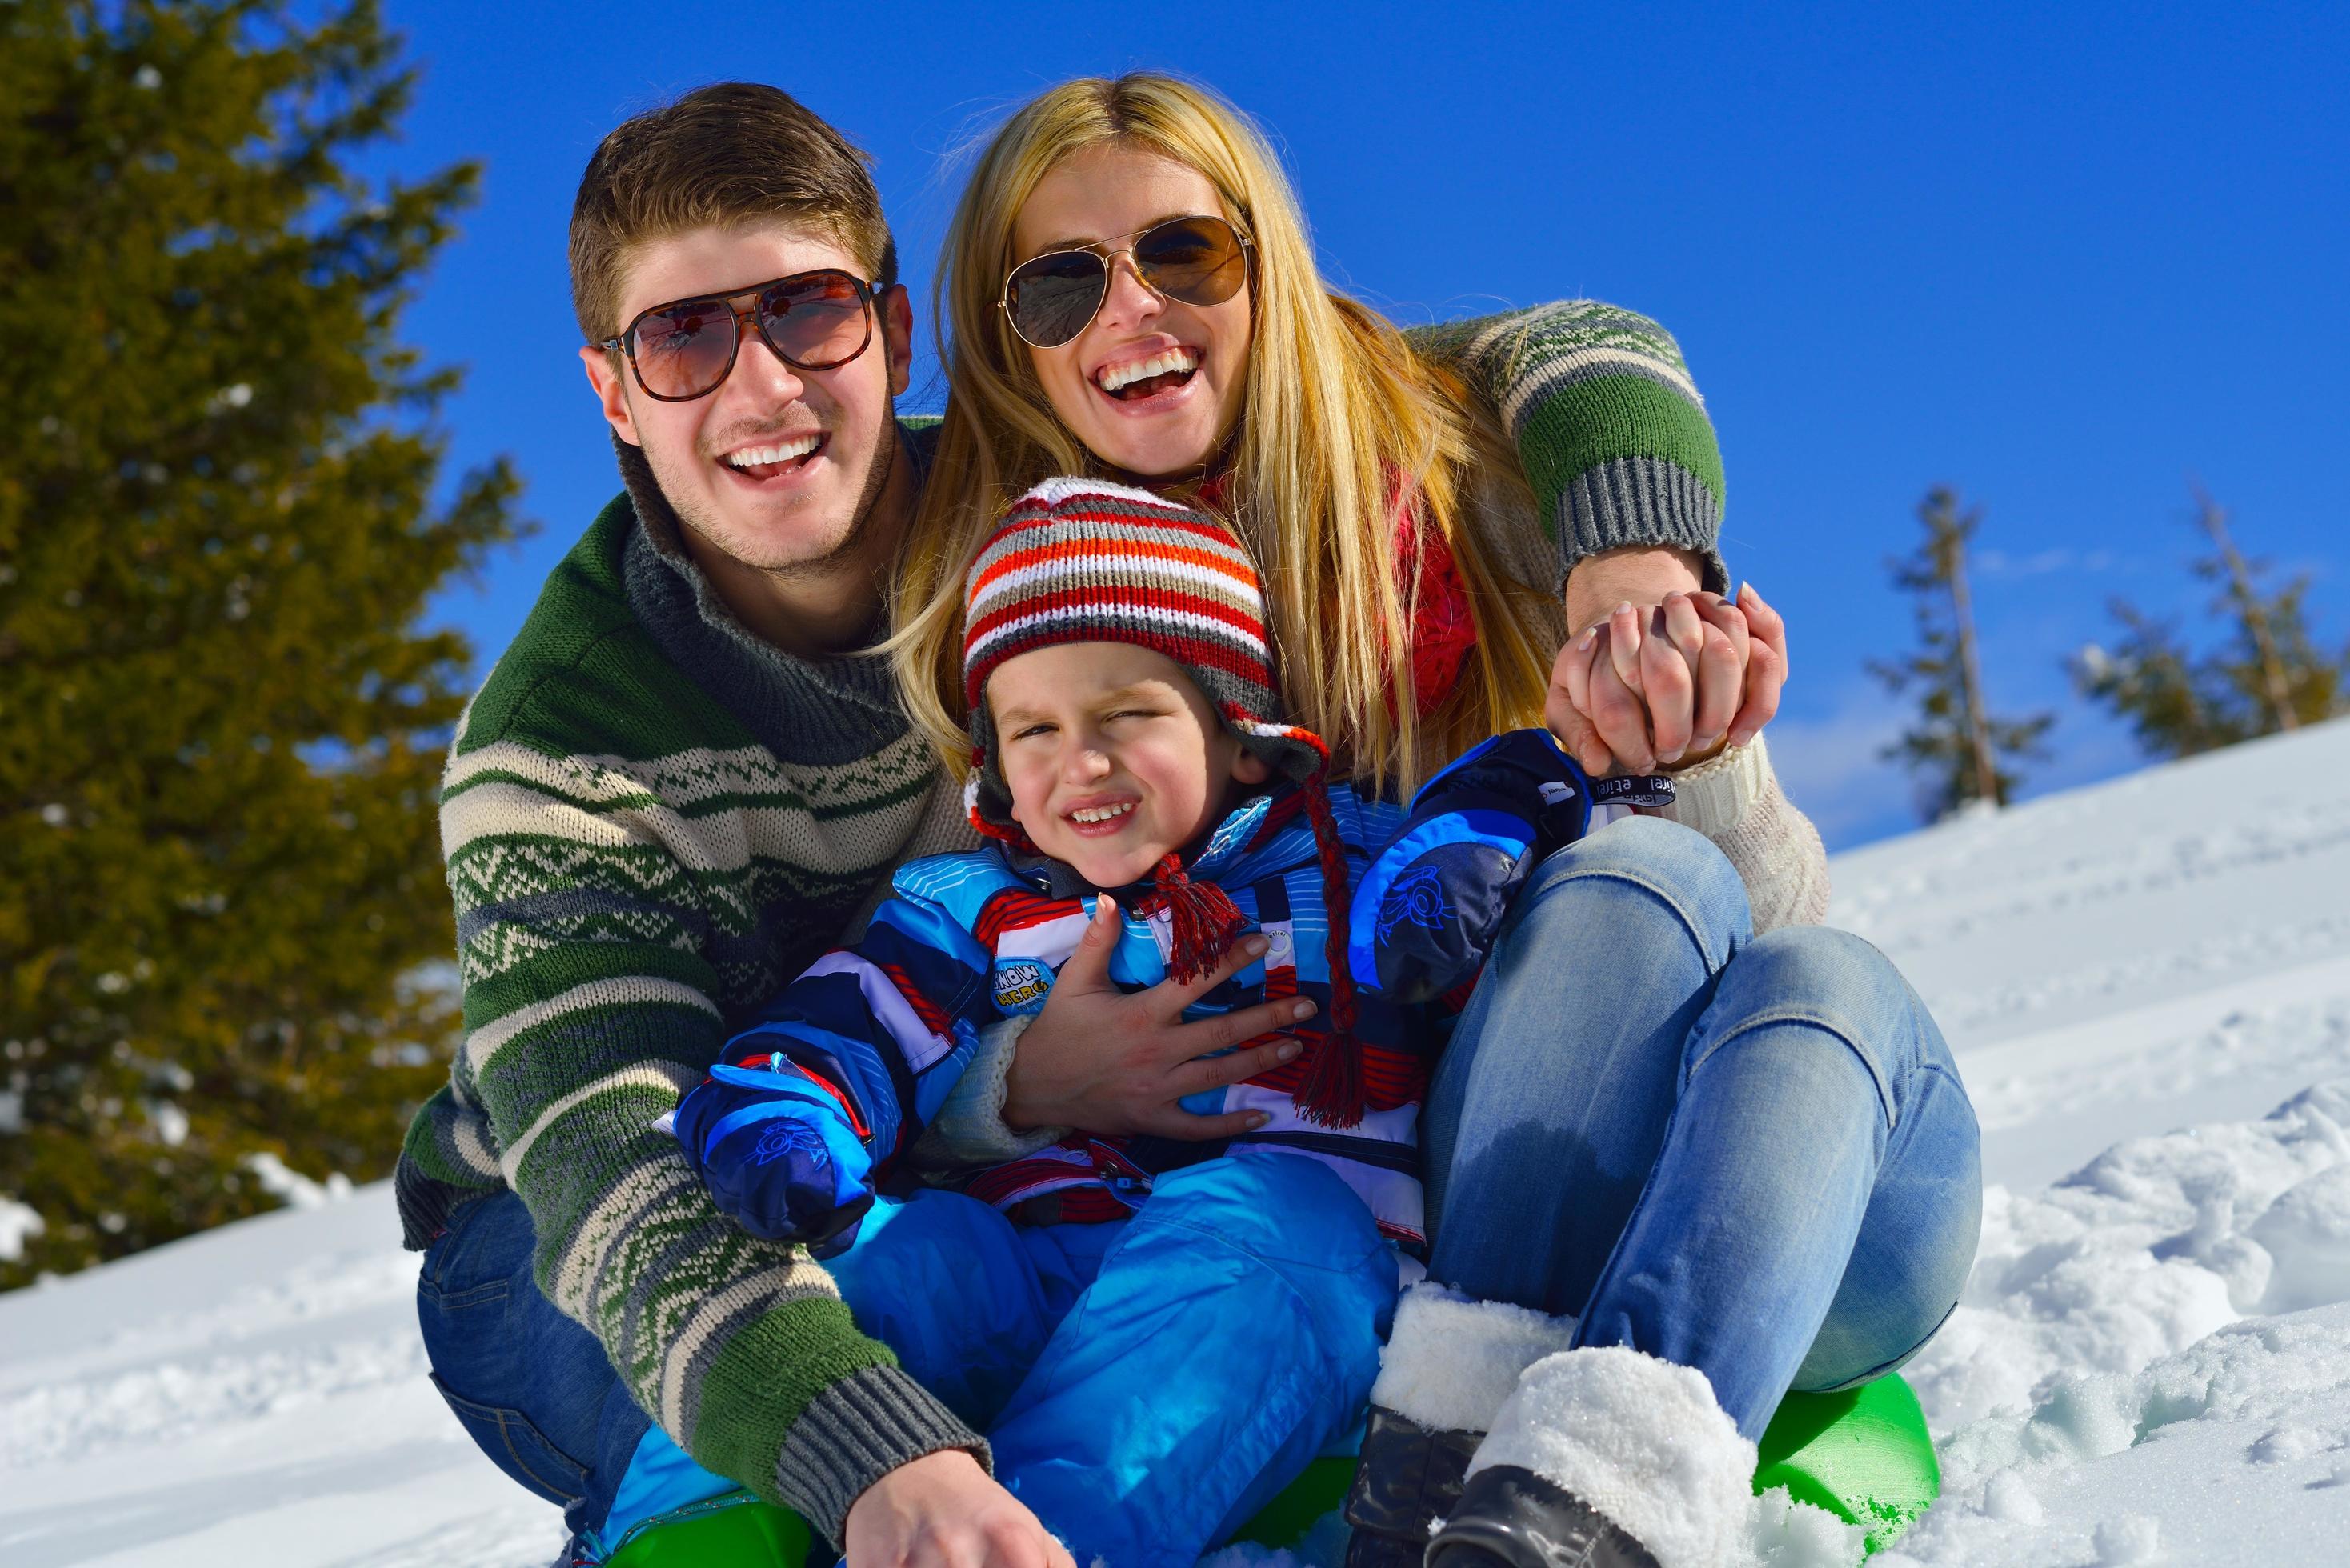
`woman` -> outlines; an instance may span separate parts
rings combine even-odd
[[[1873,949],[1818,927],[1826,885],[1816,836],[1777,792],[1759,735],[1785,660],[1782,628],[1756,595],[1720,598],[1718,459],[1671,340],[1638,317],[1577,304],[1404,337],[1320,284],[1295,202],[1264,142],[1232,108],[1189,84],[1145,75],[1063,84],[1020,109],[984,150],[950,233],[938,312],[951,330],[949,413],[899,592],[897,654],[910,711],[951,752],[964,732],[956,684],[958,585],[979,532],[1010,497],[1046,474],[1092,470],[1181,493],[1230,516],[1260,557],[1284,669],[1321,672],[1285,696],[1357,778],[1404,789],[1479,738],[1544,716],[1589,766],[1679,767],[1678,821],[1621,820],[1553,857],[1535,873],[1436,1074],[1424,1122],[1432,1276],[1399,1307],[1350,1510],[1353,1563],[1544,1562],[1539,1540],[1587,1542],[1597,1563],[1711,1562],[1734,1526],[1758,1435],[1786,1389],[1847,1386],[1898,1366],[1948,1314],[1971,1259],[1980,1212],[1975,1124],[1945,1046],[1916,997]],[[1161,1130],[1175,1110],[1107,1077],[1146,1000],[1060,993],[935,1136],[991,1157],[1053,1136],[1055,1123]],[[1647,1445],[1623,1430],[1668,1410],[1680,1425]]]

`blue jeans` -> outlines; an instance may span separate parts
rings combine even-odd
[[[1742,882],[1710,840],[1662,819],[1631,817],[1552,856],[1523,892],[1436,1075],[1424,1121],[1434,1278],[1474,1296],[1577,1317],[1576,1345],[1627,1345],[1703,1372],[1743,1434],[1758,1438],[1785,1391],[1848,1387],[1894,1369],[1922,1345],[1954,1306],[1974,1255],[1980,1223],[1979,1134],[1970,1103],[1939,1029],[1890,962],[1861,940],[1824,927],[1784,928],[1753,938]]]
[[[590,1542],[602,1529],[650,1426],[593,1335],[543,1297],[531,1273],[536,1231],[527,1209],[510,1190],[461,1205],[424,1254],[417,1289],[420,1324],[433,1383],[475,1442],[509,1478],[561,1509],[576,1541]]]
[[[909,1374],[990,1440],[997,1478],[1087,1561],[1098,1554],[1121,1565],[1188,1564],[1246,1521],[1359,1420],[1397,1289],[1397,1262],[1359,1199],[1325,1166],[1286,1154],[1243,1150],[1164,1176],[1134,1218],[1107,1224],[1015,1227],[987,1204],[941,1190],[877,1203],[852,1249],[829,1265],[860,1329],[891,1346]],[[427,1252],[418,1300],[434,1380],[481,1446],[515,1480],[564,1508],[578,1552],[594,1561],[646,1520],[735,1490],[687,1459],[630,1401],[597,1341],[550,1305],[530,1282],[531,1220],[517,1198],[507,1192],[467,1205]]]

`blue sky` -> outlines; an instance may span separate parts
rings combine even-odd
[[[1909,607],[1888,588],[1883,558],[1915,541],[1914,505],[1929,483],[1950,483],[1985,508],[1977,588],[1992,699],[2004,711],[2057,710],[2054,760],[2029,772],[2033,794],[2134,766],[2127,737],[2068,695],[2061,659],[2106,629],[2108,597],[2191,611],[2204,595],[2186,576],[2189,472],[2230,507],[2248,549],[2319,577],[2319,629],[2334,645],[2349,638],[2341,429],[2349,419],[2350,8],[2335,5],[1622,6],[945,6],[386,4],[426,73],[402,139],[370,161],[416,172],[466,156],[485,161],[484,193],[404,319],[408,340],[469,376],[445,413],[456,465],[509,453],[544,530],[434,610],[471,632],[485,664],[518,626],[546,572],[618,484],[577,363],[564,262],[564,229],[580,167],[611,124],[705,81],[740,76],[787,88],[872,152],[928,339],[928,279],[970,141],[1026,96],[1065,77],[1155,66],[1203,78],[1262,120],[1290,163],[1331,280],[1408,321],[1587,294],[1650,313],[1677,332],[1719,428],[1731,489],[1724,552],[1790,618],[1794,676],[1773,741],[1780,772],[1835,846],[1895,832],[1915,821],[1907,782],[1874,759],[1902,715],[1862,666],[1908,645]],[[927,343],[910,408],[938,400]]]

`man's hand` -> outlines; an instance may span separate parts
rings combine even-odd
[[[1301,1023],[1315,1011],[1312,1002],[1287,998],[1192,1023],[1180,1022],[1183,1009],[1263,954],[1267,941],[1255,934],[1238,940],[1209,971],[1188,983],[1170,980],[1132,996],[1120,992],[1109,976],[1109,961],[1120,933],[1120,916],[1105,895],[1076,951],[1060,971],[1040,1014],[1020,1038],[1008,1075],[1004,1120],[1014,1128],[1063,1126],[1107,1134],[1140,1132],[1191,1141],[1235,1137],[1264,1124],[1262,1112],[1194,1115],[1176,1104],[1181,1097],[1242,1082],[1295,1057],[1303,1044],[1288,1037],[1208,1060],[1211,1054]]]
[[[844,1546],[847,1568],[1076,1568],[1070,1553],[1041,1524],[1031,1511],[986,1474],[971,1454],[958,1449],[931,1453],[889,1471],[858,1498],[847,1514]]]

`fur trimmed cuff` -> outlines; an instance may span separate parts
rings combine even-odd
[[[1626,1347],[1589,1347],[1551,1356],[1528,1368],[1468,1468],[1469,1476],[1497,1464],[1513,1466],[1541,1476],[1591,1506],[1646,1548],[1663,1568],[1703,1568],[1734,1560],[1746,1537],[1757,1451],[1719,1406],[1704,1375]]]
[[[1407,1290],[1399,1300],[1370,1402],[1430,1430],[1488,1431],[1527,1366],[1567,1349],[1576,1323],[1572,1317],[1553,1317],[1513,1304],[1473,1300],[1431,1282]]]

